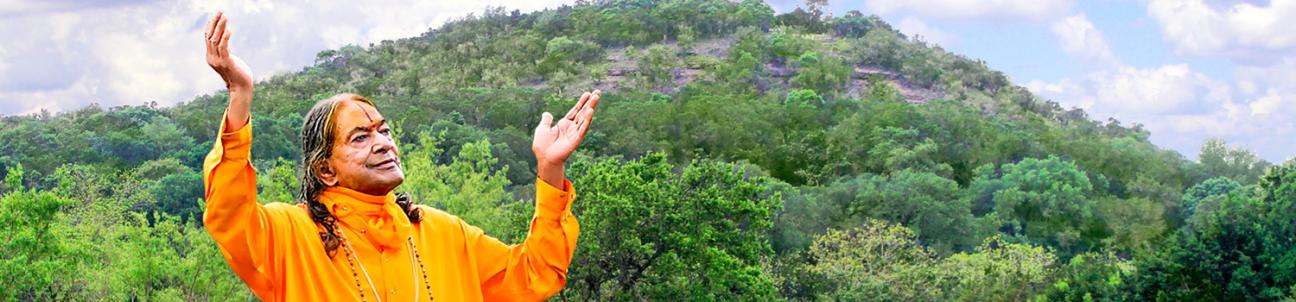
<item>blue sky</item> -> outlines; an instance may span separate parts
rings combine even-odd
[[[851,9],[878,15],[907,34],[919,36],[950,51],[986,61],[991,68],[1005,72],[1013,82],[1064,106],[1083,108],[1095,119],[1117,118],[1126,124],[1140,123],[1153,133],[1152,142],[1194,158],[1200,145],[1208,138],[1222,138],[1237,147],[1250,149],[1269,161],[1280,162],[1296,155],[1296,43],[1296,0],[1246,1],[1190,0],[891,0],[829,1],[829,11],[839,15]],[[481,10],[488,5],[533,11],[572,2],[560,0],[425,1],[382,0],[368,1],[362,6],[340,1],[140,1],[118,0],[78,1],[18,1],[0,1],[0,76],[0,114],[26,114],[43,110],[65,111],[96,103],[107,106],[156,102],[166,106],[221,89],[220,79],[208,70],[202,59],[201,30],[208,11],[223,9],[231,14],[234,51],[249,63],[259,79],[296,70],[313,62],[316,52],[326,49],[417,35],[448,20]],[[779,12],[790,11],[804,1],[774,0],[770,3]]]

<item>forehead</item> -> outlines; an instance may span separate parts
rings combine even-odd
[[[345,132],[357,127],[374,127],[379,122],[383,120],[382,116],[375,107],[367,103],[355,100],[346,100],[339,104],[335,111],[335,122],[338,130]]]

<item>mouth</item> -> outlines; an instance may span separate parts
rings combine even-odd
[[[372,168],[383,170],[389,170],[398,167],[398,161],[394,158],[384,160],[372,165]]]

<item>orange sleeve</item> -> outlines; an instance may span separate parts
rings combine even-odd
[[[203,173],[206,205],[204,213],[204,226],[217,243],[224,257],[234,271],[254,292],[261,294],[273,292],[272,269],[273,250],[271,245],[273,238],[270,213],[256,201],[256,174],[250,162],[250,149],[252,141],[251,123],[234,132],[226,132],[226,118],[222,116],[221,127],[213,147],[205,159]]]
[[[575,191],[570,181],[565,180],[561,190],[537,178],[536,211],[531,223],[528,235],[523,243],[510,246],[482,233],[480,229],[473,227],[467,242],[471,251],[478,255],[478,274],[483,277],[482,292],[485,301],[541,301],[550,297],[562,289],[565,284],[569,266],[576,247],[579,225],[570,208],[575,198]]]

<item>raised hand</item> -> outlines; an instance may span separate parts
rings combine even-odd
[[[206,58],[208,65],[216,71],[231,89],[252,89],[253,84],[251,71],[242,60],[230,53],[229,48],[229,42],[231,35],[231,31],[225,29],[229,17],[221,12],[217,12],[208,23],[205,30]]]
[[[227,131],[239,130],[250,118],[250,105],[253,88],[253,78],[250,68],[240,59],[229,52],[229,42],[232,33],[227,28],[228,16],[218,11],[208,23],[204,32],[207,64],[218,73],[228,88],[230,95],[230,101],[227,113]]]
[[[537,159],[537,173],[540,178],[552,185],[561,186],[563,182],[563,168],[567,159],[581,142],[589,128],[602,91],[596,90],[583,94],[575,106],[570,109],[568,113],[555,123],[553,115],[547,112],[543,113],[540,124],[536,128],[532,147]]]

